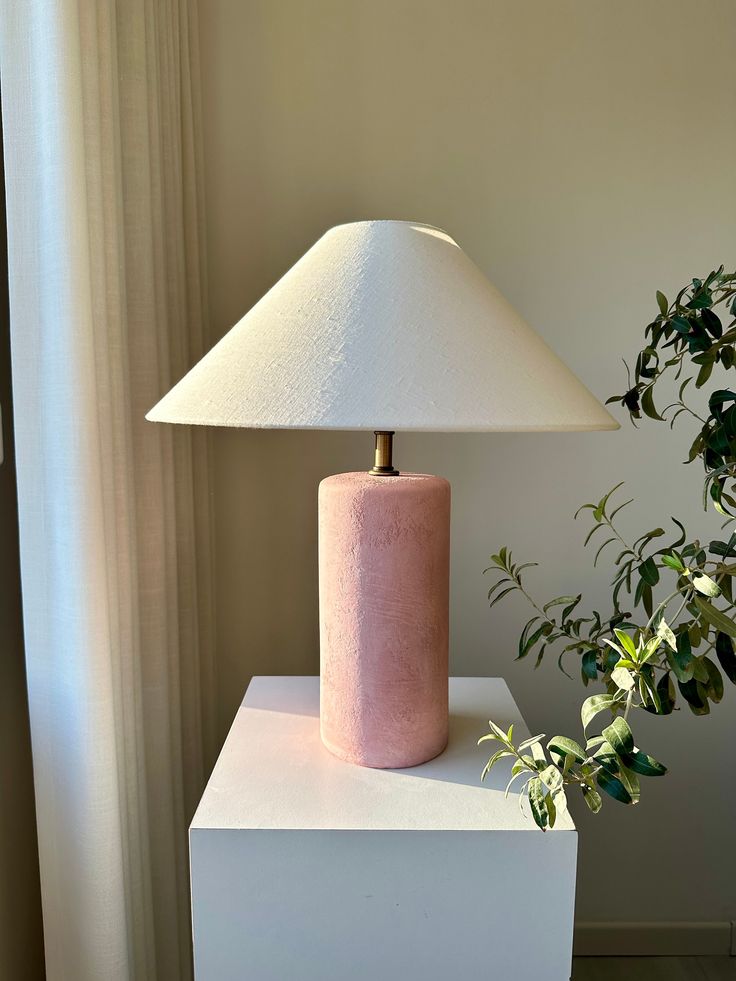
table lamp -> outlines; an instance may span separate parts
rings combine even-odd
[[[399,472],[393,465],[392,442],[395,431],[563,431],[616,429],[619,425],[501,295],[447,233],[430,225],[400,221],[361,221],[331,228],[146,416],[152,421],[247,428],[372,430],[375,434],[375,458],[367,471],[327,477],[319,486],[320,728],[325,747],[345,761],[371,767],[409,767],[426,761],[444,751],[448,733],[448,657],[450,485],[438,476]]]

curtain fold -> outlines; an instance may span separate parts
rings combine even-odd
[[[7,196],[12,357],[24,618],[48,978],[65,980],[183,979],[191,975],[186,831],[215,749],[208,449],[206,434],[145,423],[144,413],[204,352],[206,319],[195,0],[0,0],[0,60]]]

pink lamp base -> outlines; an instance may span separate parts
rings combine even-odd
[[[343,760],[371,767],[390,768],[416,766],[440,754],[446,746],[448,730],[448,650],[450,485],[445,479],[428,475],[375,476],[361,472],[333,476],[321,481],[319,492],[319,558],[321,681],[321,736],[326,748]]]

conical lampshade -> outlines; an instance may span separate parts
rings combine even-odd
[[[447,233],[425,224],[395,221],[367,221],[337,226],[326,233],[173,389],[147,415],[152,421],[253,428],[455,431],[590,430],[616,429],[619,425],[487,279]]]

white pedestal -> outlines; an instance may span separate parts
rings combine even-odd
[[[515,738],[529,734],[505,683],[499,679],[456,678],[450,681],[450,742],[439,758],[409,770],[373,770],[342,762],[322,747],[319,734],[319,682],[317,677],[253,678],[191,825],[190,839],[195,969],[197,981],[452,981],[460,977],[501,981],[565,981],[570,977],[577,834],[567,815],[556,830],[542,834],[519,809],[516,793],[503,798],[510,767],[499,763],[483,786],[478,781],[490,747],[475,745],[490,718],[501,725],[515,724]]]

